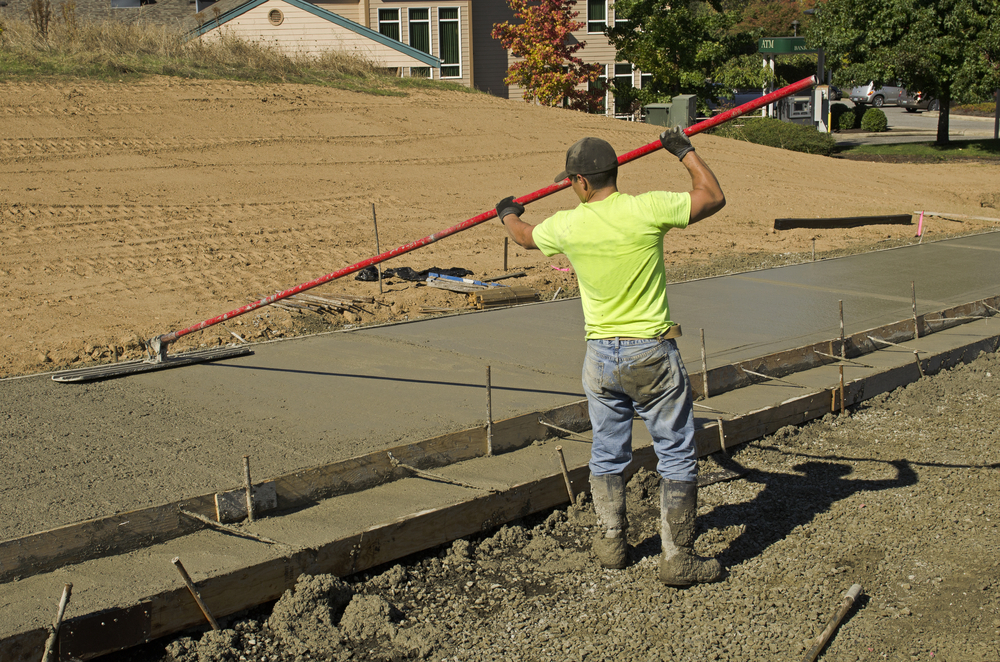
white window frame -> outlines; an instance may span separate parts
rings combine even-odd
[[[403,35],[402,30],[402,22],[399,8],[392,7],[388,8],[383,8],[381,7],[377,9],[377,16],[378,32],[384,36],[389,36],[382,33],[382,28],[383,24],[387,25],[396,24],[399,36],[399,40],[402,44],[402,39]],[[382,12],[392,12],[396,12],[396,20],[382,20]]]
[[[446,64],[442,62],[440,66],[439,73],[440,79],[444,80],[459,79],[463,78],[464,65],[462,54],[462,24],[461,7],[453,6],[439,6],[437,10],[438,36],[438,57],[443,59],[443,50],[441,44],[441,26],[443,22],[455,22],[458,28],[457,32],[458,40],[458,63],[452,63]],[[441,19],[441,9],[454,9],[457,13],[457,19]],[[445,76],[444,71],[445,67],[455,67],[458,66],[458,75],[454,76]]]
[[[407,21],[407,37],[409,43],[412,32],[412,27],[414,23],[419,24],[426,24],[427,26],[429,45],[430,50],[427,54],[432,54],[433,50],[433,35],[432,31],[433,19],[433,10],[429,7],[409,7],[406,9]],[[415,9],[423,9],[427,11],[427,19],[419,19],[415,20],[411,18],[411,12]],[[434,79],[434,67],[427,67],[429,74],[426,79]],[[421,67],[411,67],[411,77],[413,68],[423,68]]]
[[[590,17],[590,0],[587,0],[587,34],[603,34],[608,24],[609,12],[608,0],[604,0],[604,15],[603,19],[593,20]],[[591,28],[592,24],[600,22],[602,26],[600,30],[592,30]]]

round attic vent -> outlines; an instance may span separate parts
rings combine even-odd
[[[276,9],[272,9],[268,15],[269,22],[273,25],[277,26],[282,24],[284,18],[283,14],[280,10]]]

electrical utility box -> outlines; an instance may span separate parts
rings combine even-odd
[[[690,127],[696,122],[697,112],[697,99],[696,95],[676,95],[672,100],[668,121],[670,126],[679,126],[683,129]]]
[[[654,103],[644,106],[645,116],[646,123],[665,127],[669,127],[670,114],[672,103]]]

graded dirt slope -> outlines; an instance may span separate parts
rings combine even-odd
[[[165,78],[137,83],[0,83],[0,286],[5,294],[0,304],[0,377],[108,359],[116,349],[126,359],[140,356],[142,339],[184,327],[375,255],[373,204],[383,252],[485,212],[505,195],[522,195],[545,187],[562,167],[566,147],[583,135],[601,135],[622,152],[653,141],[659,128],[466,93],[417,91],[405,96],[376,96],[314,87],[191,81]],[[795,153],[700,135],[693,142],[719,176],[730,202],[722,214],[667,238],[667,258],[675,278],[692,277],[707,268],[738,270],[809,255],[814,243],[818,254],[912,241],[916,227],[889,226],[844,230],[771,230],[775,218],[908,213],[917,208],[993,218],[1000,188],[997,166],[858,163]],[[381,296],[377,285],[346,278],[313,291],[377,297],[360,316],[320,318],[267,309],[228,323],[229,330],[250,339],[419,315],[421,306],[468,307],[465,297],[395,280]],[[494,220],[390,262],[384,266],[464,268],[483,278],[503,269],[503,230]],[[519,281],[548,295],[576,290],[566,260],[524,251],[511,245],[509,268],[529,274]],[[654,188],[687,189],[686,172],[662,151],[623,167],[620,189],[634,194]],[[927,219],[928,239],[984,229],[990,223]],[[536,222],[576,201],[565,191],[530,205],[526,220]],[[219,327],[181,339],[176,349],[231,341],[230,331]]]

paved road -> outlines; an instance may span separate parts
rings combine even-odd
[[[890,131],[883,133],[847,134],[834,134],[838,145],[849,146],[868,144],[887,144],[932,141],[936,139],[938,121],[940,113],[923,111],[909,113],[898,107],[886,106],[881,109],[886,113]],[[990,139],[994,137],[994,118],[985,118],[962,116],[951,114],[949,121],[949,139],[957,140]],[[852,105],[848,100],[845,105]]]

